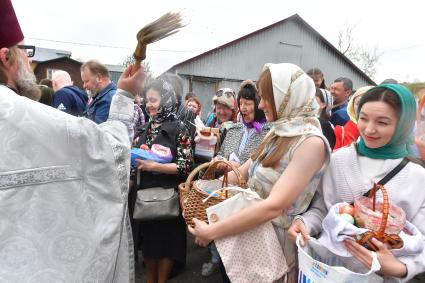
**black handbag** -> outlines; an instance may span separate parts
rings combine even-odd
[[[173,188],[154,187],[137,191],[137,196],[135,205],[134,209],[133,218],[141,221],[158,220],[162,220],[176,218],[178,217],[180,212],[179,207],[179,197],[177,191]]]

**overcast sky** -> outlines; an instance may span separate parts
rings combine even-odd
[[[39,0],[35,1],[21,0],[12,0],[27,42],[40,47],[55,48],[71,51],[73,58],[82,60],[97,59],[107,64],[121,64],[133,51],[136,45],[136,33],[141,27],[169,11],[180,11],[184,16],[186,26],[178,33],[148,47],[147,60],[156,76],[180,62],[297,13],[332,44],[337,45],[338,32],[346,26],[355,27],[353,34],[355,43],[371,51],[375,46],[383,54],[378,63],[375,78],[376,83],[390,77],[403,81],[425,81],[425,38],[422,34],[424,25],[423,14],[419,1],[325,1],[306,1],[302,0],[290,1],[275,1],[187,0],[157,0],[153,1],[129,0],[110,1],[90,0]]]

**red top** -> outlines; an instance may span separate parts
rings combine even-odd
[[[341,126],[337,125],[334,130],[336,142],[335,143],[334,150],[338,149],[339,148],[344,147],[349,145],[357,140],[359,136],[359,132],[357,126],[353,121],[349,120],[344,126]]]

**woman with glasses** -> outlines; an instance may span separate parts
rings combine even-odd
[[[188,227],[189,231],[196,236],[196,243],[203,246],[214,240],[244,232],[271,220],[287,262],[288,272],[284,275],[286,282],[296,282],[297,277],[296,268],[296,247],[294,243],[289,241],[287,231],[295,216],[306,211],[315,192],[320,179],[329,160],[330,151],[328,143],[321,131],[317,117],[318,106],[315,100],[315,86],[312,79],[297,66],[292,64],[283,63],[281,64],[266,64],[257,82],[258,91],[261,98],[258,108],[264,111],[267,121],[271,123],[270,131],[249,160],[238,168],[243,177],[248,180],[248,187],[257,192],[264,200],[250,206],[223,220],[210,224],[194,219],[195,228]],[[232,171],[228,176],[229,183],[237,183],[238,179]]]
[[[228,88],[223,88],[218,90],[213,98],[213,102],[214,106],[213,112],[209,114],[205,124],[208,127],[220,128],[224,122],[236,122],[237,112],[237,107],[235,93],[232,89]]]

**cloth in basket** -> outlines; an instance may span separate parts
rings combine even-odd
[[[229,278],[234,283],[239,283],[256,282],[260,283],[272,282],[281,278],[286,274],[288,267],[272,223],[269,221],[260,225],[255,228],[240,234],[230,236],[215,240],[215,244],[219,252]],[[216,205],[207,208],[208,220],[212,223],[222,220],[257,202],[262,201],[258,194],[249,189],[245,189],[234,187],[225,189],[240,192],[235,195],[227,199]]]
[[[208,222],[206,210],[210,206],[218,204],[228,197],[228,194],[220,195],[220,197],[208,197],[210,194],[199,188],[196,181],[192,181],[196,174],[197,174],[203,169],[207,168],[207,169],[200,180],[216,180],[217,166],[224,163],[226,165],[234,172],[237,178],[238,182],[237,186],[244,188],[246,187],[246,183],[241,174],[235,166],[226,160],[218,160],[203,164],[194,169],[188,177],[184,186],[179,186],[182,207],[184,211],[184,217],[187,225],[193,226],[192,218],[196,218],[203,221]],[[227,181],[228,172],[225,169],[223,180],[218,180],[217,184],[221,183],[220,187],[216,188],[217,189],[230,186]],[[203,200],[207,198],[204,202]],[[215,181],[210,182],[214,183]]]
[[[351,255],[344,246],[344,240],[351,238],[356,235],[360,235],[368,231],[366,228],[360,228],[355,226],[338,216],[340,207],[348,204],[346,203],[337,203],[331,207],[328,213],[322,223],[323,230],[318,242],[329,249],[333,253],[339,256],[346,257],[351,257]],[[402,248],[398,249],[392,249],[391,251],[396,257],[401,256],[406,256],[418,254],[422,252],[424,247],[424,241],[421,232],[411,223],[407,221],[405,227],[399,234],[400,238],[402,239],[404,244]]]

